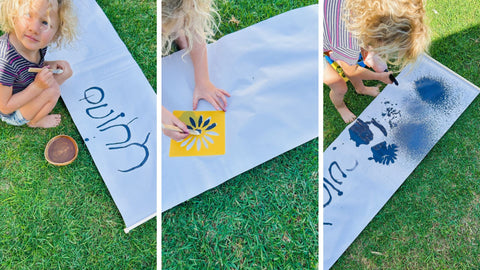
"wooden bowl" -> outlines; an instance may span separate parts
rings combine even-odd
[[[52,138],[47,144],[45,148],[45,157],[48,162],[54,165],[59,166],[64,166],[69,164],[73,162],[77,158],[78,152],[78,147],[75,141],[72,137],[65,135],[59,135]]]

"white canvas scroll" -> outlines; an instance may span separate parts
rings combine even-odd
[[[225,154],[213,156],[169,157],[170,138],[162,135],[162,211],[169,209],[235,176],[318,136],[318,6],[314,5],[287,12],[223,37],[217,41],[208,45],[209,71],[212,82],[218,87],[231,93],[225,115]],[[193,67],[188,54],[183,60],[181,51],[162,59],[162,91],[163,105],[169,110],[192,110],[192,100],[194,84]],[[197,111],[210,111],[214,109],[210,104],[202,100]]]
[[[50,50],[46,57],[51,60],[68,60],[75,74],[61,87],[63,99],[107,187],[125,222],[127,231],[155,216],[156,212],[156,94],[101,9],[94,0],[76,0],[75,5],[79,23],[79,39],[70,47],[60,50]]]
[[[462,78],[427,55],[422,55],[413,66],[407,66],[397,78],[400,86],[388,85],[362,113],[354,123],[350,124],[324,152],[323,202],[324,216],[323,232],[324,240],[324,269],[329,269],[360,233],[428,153],[475,98],[479,93],[479,88]]]

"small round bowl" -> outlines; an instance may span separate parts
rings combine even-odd
[[[65,135],[59,135],[52,138],[47,144],[45,148],[45,152],[44,154],[47,161],[52,164],[58,166],[64,166],[69,164],[73,162],[77,158],[78,152],[78,148],[77,144],[73,138],[69,136]]]

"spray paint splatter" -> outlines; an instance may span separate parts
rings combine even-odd
[[[374,156],[367,159],[372,160],[372,159],[376,162],[384,165],[388,165],[391,163],[393,164],[397,158],[397,146],[394,144],[386,145],[388,144],[384,141],[370,148]]]
[[[444,104],[447,99],[447,89],[446,85],[442,82],[436,79],[425,77],[415,80],[415,88],[421,100],[433,105],[440,105]]]
[[[401,117],[401,111],[396,108],[397,104],[392,103],[389,101],[385,101],[383,104],[385,105],[385,109],[381,114],[385,121],[387,121],[391,129],[397,126],[397,122]]]
[[[358,120],[349,128],[350,139],[354,141],[355,142],[357,147],[361,145],[361,144],[365,144],[368,145],[373,139],[373,134],[368,125],[372,124],[376,127],[382,132],[384,136],[387,136],[387,132],[385,128],[374,119],[372,118],[373,119],[369,122],[365,122],[360,119],[356,119]]]
[[[361,146],[359,145],[364,144],[368,145],[371,140],[373,140],[373,134],[369,128],[367,123],[361,120],[362,119],[357,119],[357,120],[349,129],[350,138],[356,143],[356,147]]]
[[[431,128],[428,124],[424,123],[407,123],[399,126],[394,135],[394,139],[398,144],[402,146],[402,149],[406,149],[409,154],[416,155],[423,153],[430,143],[431,133],[432,133]]]

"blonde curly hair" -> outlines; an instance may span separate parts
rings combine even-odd
[[[213,37],[217,28],[216,19],[219,17],[213,0],[162,0],[162,55],[165,55],[169,53],[172,47],[172,43],[179,37],[183,35],[187,38],[188,44],[185,54],[191,51],[194,42],[213,41]]]
[[[359,40],[360,44],[364,49],[373,51],[382,58],[391,64],[403,67],[407,64],[413,62],[423,52],[427,51],[430,41],[430,35],[429,30],[426,24],[426,14],[423,0],[345,0],[344,7],[346,11],[344,18],[348,30]]]
[[[50,12],[56,3],[58,6],[58,10],[59,26],[56,34],[51,43],[59,47],[72,42],[76,37],[76,33],[77,19],[74,13],[72,0],[45,0],[49,3],[49,8],[48,12]],[[3,32],[10,33],[14,32],[14,20],[18,17],[28,13],[32,5],[35,0],[0,0],[0,28]]]

